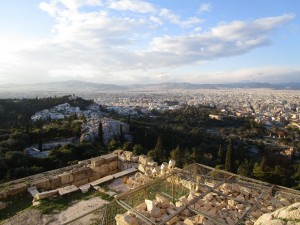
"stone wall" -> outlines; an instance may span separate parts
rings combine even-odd
[[[123,151],[122,150],[122,154],[118,151],[113,152],[115,153],[105,155],[87,160],[82,161],[78,162],[78,164],[38,174],[20,179],[11,181],[6,183],[0,184],[0,199],[10,197],[21,194],[26,193],[28,188],[34,186],[38,189],[42,191],[48,191],[62,187],[65,187],[70,185],[74,185],[78,187],[106,176],[114,174],[118,172],[135,166],[137,164],[130,162],[131,158],[129,157],[130,160],[123,160],[122,155],[126,152],[126,155],[130,155],[131,152]]]

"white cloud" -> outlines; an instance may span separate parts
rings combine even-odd
[[[155,60],[151,60],[150,65],[155,64],[162,66],[181,65],[209,60],[243,54],[253,49],[270,44],[271,42],[271,32],[275,29],[292,19],[295,16],[287,14],[282,16],[266,18],[248,22],[242,21],[233,21],[232,23],[222,24],[213,28],[208,32],[190,35],[157,37],[153,39],[147,52],[150,58]],[[156,62],[155,59],[159,59]]]
[[[203,22],[204,20],[197,17],[191,17],[186,20],[182,20],[180,17],[169,10],[165,8],[161,9],[159,14],[162,18],[166,19],[172,23],[178,25],[182,27],[190,27],[194,25],[197,25]]]
[[[199,13],[208,12],[210,12],[212,8],[212,7],[211,3],[202,3],[199,7]]]
[[[108,7],[116,10],[125,11],[131,11],[141,13],[151,13],[155,12],[155,6],[147,2],[140,0],[114,0],[109,3]]]
[[[154,16],[151,16],[150,19],[153,23],[160,25],[163,25],[163,21],[159,18]]]
[[[149,3],[142,1],[110,1],[108,7],[114,7],[119,10],[130,10],[133,15],[129,17],[126,13],[110,14],[112,10],[107,10],[106,5],[96,0],[50,0],[41,3],[39,7],[54,18],[53,37],[39,42],[30,42],[29,48],[23,44],[18,45],[0,38],[0,43],[10,43],[16,47],[12,49],[8,46],[0,58],[0,82],[4,82],[3,77],[12,77],[16,80],[23,81],[35,81],[69,78],[87,79],[97,81],[114,82],[130,82],[152,80],[166,80],[170,78],[155,70],[168,68],[167,69],[246,53],[256,48],[270,44],[272,40],[272,32],[295,17],[289,14],[275,17],[262,18],[252,21],[234,21],[230,23],[218,25],[203,33],[198,25],[204,21],[196,17],[184,19],[167,9],[160,9],[159,13],[155,12],[156,7]],[[173,34],[156,36],[148,31],[155,25],[161,29],[155,34],[167,34],[168,31],[164,30],[166,21],[184,28],[190,27],[192,32],[184,35],[177,35]],[[98,5],[94,10],[85,11],[81,9],[85,6]],[[158,75],[151,78],[146,78],[153,70]]]

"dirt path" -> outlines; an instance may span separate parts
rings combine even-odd
[[[3,225],[17,225],[15,224],[22,225],[53,225],[62,224],[73,219],[104,205],[108,202],[98,197],[96,197],[86,200],[82,200],[74,204],[61,212],[57,214],[49,215],[43,215],[39,210],[30,208],[23,211],[9,219],[4,222]],[[95,213],[88,215],[77,221],[72,223],[72,225],[87,225],[99,220],[101,217],[101,211],[96,211]]]

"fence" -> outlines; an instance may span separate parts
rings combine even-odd
[[[105,206],[71,221],[65,224],[72,224],[76,225],[87,224],[116,225],[115,216],[118,214],[122,214],[128,211],[146,224],[153,225],[161,225],[165,223],[182,212],[187,209],[194,215],[200,215],[214,223],[224,225],[229,223],[219,218],[217,214],[213,215],[206,212],[203,208],[199,208],[199,203],[209,196],[212,195],[220,201],[226,203],[230,202],[235,205],[239,204],[244,207],[239,211],[232,224],[243,224],[247,222],[253,223],[256,219],[252,214],[267,204],[275,208],[277,205],[269,199],[275,195],[279,195],[286,198],[292,202],[300,201],[300,192],[286,188],[244,177],[224,171],[219,170],[200,164],[192,164],[183,169],[176,169],[171,173],[159,178],[157,178],[147,183],[125,193],[115,196],[115,200]],[[153,200],[157,194],[162,195],[170,200],[170,202],[176,202],[180,197],[189,195],[191,191],[201,190],[197,196],[196,196],[183,206],[177,207],[172,214],[158,222],[146,216],[137,210],[136,207],[144,202],[145,199]],[[226,193],[223,187],[233,185],[250,190],[253,195],[251,199],[239,199],[231,193]],[[89,218],[89,221],[85,223],[80,223],[80,221],[87,221],[84,217]]]

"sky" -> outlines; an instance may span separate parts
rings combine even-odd
[[[0,0],[0,84],[21,84],[75,80],[101,83],[122,84],[132,84],[174,82],[205,83],[266,82],[272,83],[293,82],[300,82],[300,1],[296,0],[275,1],[271,0],[170,0],[25,0]]]

